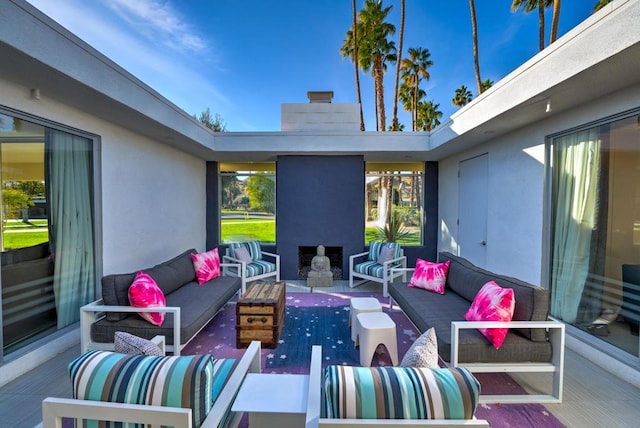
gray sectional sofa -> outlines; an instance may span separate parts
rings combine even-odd
[[[451,261],[443,295],[412,287],[408,287],[406,283],[395,282],[389,286],[389,294],[422,333],[433,326],[437,335],[439,355],[452,366],[464,366],[476,371],[496,372],[501,371],[524,372],[529,371],[554,372],[554,392],[550,395],[529,397],[538,402],[557,402],[561,401],[564,352],[564,324],[549,319],[549,290],[529,284],[523,281],[481,269],[463,258],[445,252],[439,254],[439,262]],[[476,322],[466,322],[464,316],[480,288],[491,279],[504,288],[513,288],[515,297],[515,309],[512,321],[499,326],[510,327],[502,346],[497,350],[476,328],[484,326]]]
[[[179,356],[181,350],[216,314],[241,288],[241,280],[235,277],[221,276],[201,285],[197,283],[191,255],[197,251],[190,249],[165,262],[143,270],[153,278],[164,293],[167,307],[162,309],[150,307],[149,312],[157,312],[161,310],[167,312],[164,322],[161,326],[156,326],[146,321],[137,314],[145,309],[129,307],[128,290],[137,272],[122,274],[108,275],[102,278],[102,299],[81,307],[81,340],[82,352],[92,349],[113,349],[114,335],[116,331],[123,331],[148,339],[161,334],[166,337],[166,349]]]

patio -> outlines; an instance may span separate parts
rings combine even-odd
[[[554,404],[545,406],[558,420],[569,427],[606,426],[615,427],[635,426],[639,415],[637,404],[640,397],[639,389],[590,362],[570,349],[566,349],[564,395],[562,404]],[[41,402],[46,396],[71,397],[67,369],[67,363],[79,354],[79,345],[67,350],[31,372],[0,388],[0,412],[4,426],[19,427],[33,427],[41,422]],[[287,293],[308,292],[304,281],[287,281]],[[348,288],[348,281],[335,281],[333,288],[324,288],[315,292],[334,291],[338,292],[355,291]],[[362,292],[379,291],[378,284],[368,283],[354,290]],[[535,384],[535,379],[522,379]]]

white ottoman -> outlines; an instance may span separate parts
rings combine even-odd
[[[384,344],[389,352],[393,366],[398,366],[398,360],[396,328],[395,322],[385,312],[366,312],[357,315],[356,328],[357,332],[356,343],[359,343],[360,366],[371,366],[372,358],[379,344]]]
[[[349,325],[351,328],[351,337],[352,341],[356,341],[356,318],[359,313],[376,312],[382,312],[382,307],[377,298],[371,297],[355,297],[350,299],[350,312]]]

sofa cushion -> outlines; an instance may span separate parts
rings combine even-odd
[[[445,286],[448,270],[450,264],[449,260],[443,263],[432,263],[419,258],[416,260],[416,266],[413,274],[408,286],[420,288],[441,294],[444,294],[445,290]]]
[[[136,276],[128,291],[129,302],[131,306],[139,308],[166,307],[166,300],[162,291],[151,277],[142,270]],[[166,312],[138,312],[138,315],[150,323],[158,326],[162,325],[165,318]]]
[[[172,357],[144,356],[133,356],[105,351],[89,351],[68,364],[73,392],[73,398],[87,400],[188,408],[192,410],[193,427],[199,427],[211,409],[215,400],[236,364],[236,360],[215,360],[209,355],[199,355]]]
[[[443,262],[447,260],[451,262],[447,278],[446,286],[465,298],[468,302],[472,302],[477,293],[483,285],[492,280],[502,287],[513,289],[516,303],[514,310],[513,321],[547,321],[549,313],[550,297],[549,290],[541,287],[535,286],[515,278],[497,274],[477,267],[465,259],[446,252],[439,253],[439,261]],[[542,342],[547,340],[547,335],[545,329],[518,329],[524,336],[532,340]]]
[[[469,309],[465,314],[466,321],[494,321],[507,322],[512,320],[513,313],[515,305],[513,289],[502,288],[493,281],[489,281],[483,286],[475,297]],[[508,328],[479,328],[478,330],[493,344],[496,349],[500,348],[508,332]]]
[[[376,419],[471,419],[474,415],[480,392],[480,385],[476,378],[465,368],[420,368],[398,367],[354,367],[332,365],[323,370],[323,417],[330,418]]]
[[[189,249],[177,256],[152,268],[144,269],[155,281],[166,296],[182,285],[195,280],[195,272],[191,258],[191,253],[196,253],[196,249]],[[114,305],[129,306],[128,290],[135,277],[136,273],[115,274],[107,275],[102,278],[102,297],[105,305]],[[111,321],[117,321],[128,317],[129,313],[118,313],[108,312],[105,317]]]
[[[241,286],[241,278],[228,276],[221,276],[210,281],[204,285],[200,285],[195,281],[185,284],[181,288],[166,296],[167,307],[181,307],[181,316],[180,331],[182,344],[186,343],[237,293]],[[173,345],[173,315],[168,313],[162,326],[154,326],[142,319],[136,314],[129,313],[123,320],[111,321],[106,318],[101,319],[91,324],[91,337],[93,341],[104,343],[113,343],[115,331],[124,331],[150,340],[157,335],[164,335],[167,345]]]
[[[218,251],[218,247],[203,253],[191,254],[197,281],[199,284],[203,284],[208,281],[217,277],[220,276],[220,260]]]
[[[439,355],[446,361],[450,361],[451,343],[451,321],[464,321],[464,315],[469,308],[470,302],[456,293],[448,290],[444,295],[424,291],[420,289],[409,287],[400,282],[389,283],[389,294],[419,330],[423,333],[433,326],[436,332]],[[552,353],[551,344],[547,341],[533,341],[527,338],[517,329],[510,329],[500,349],[496,350],[492,344],[481,334],[475,329],[465,329],[460,331],[460,339],[459,362],[538,362],[549,363]]]

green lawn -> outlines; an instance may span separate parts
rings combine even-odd
[[[28,247],[49,241],[48,232],[46,229],[38,229],[30,232],[5,232],[3,236],[4,240],[4,249],[7,250]]]
[[[226,219],[222,221],[221,228],[221,236],[222,242],[230,242],[247,239],[256,239],[266,243],[271,243],[275,242],[275,219],[250,219]],[[420,245],[420,234],[417,232],[404,239],[399,242],[404,245]],[[365,242],[367,243],[373,240],[379,239],[377,228],[374,227],[365,229]]]

